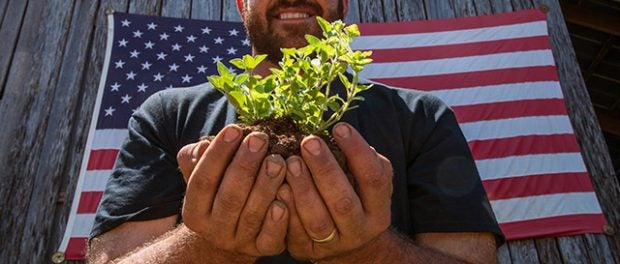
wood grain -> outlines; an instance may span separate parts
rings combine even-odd
[[[221,0],[223,1],[222,14],[222,20],[225,21],[233,21],[242,22],[241,17],[237,8],[236,1],[228,0]]]
[[[2,101],[6,78],[9,73],[9,66],[14,56],[19,34],[22,29],[22,24],[28,0],[22,1],[14,1],[6,2],[1,6],[4,6],[2,23],[0,30],[0,36],[2,36],[2,41],[0,41],[0,99]]]
[[[191,18],[195,19],[212,20],[221,20],[222,16],[222,6],[220,1],[208,0],[191,0],[192,5],[191,14]],[[231,0],[223,0],[226,1],[233,1]]]
[[[362,0],[349,0],[349,6],[346,19],[345,17],[345,22],[350,23],[360,23],[360,6],[359,1],[364,1]]]
[[[512,263],[517,264],[529,264],[540,263],[537,250],[534,244],[533,240],[529,239],[527,240],[518,240],[509,242],[508,246],[510,250],[510,254]]]
[[[537,250],[539,257],[541,263],[561,263],[562,261],[557,243],[555,238],[537,238],[539,239],[534,239]]]
[[[383,10],[382,1],[360,1],[364,3],[360,5],[360,12],[361,16],[360,18],[361,22],[365,23],[370,22],[384,22],[385,20],[384,13],[383,15]]]
[[[129,3],[129,13],[148,15],[156,16],[160,14],[161,6],[160,0],[131,0]]]
[[[184,18],[189,18],[191,10],[191,2],[187,1],[169,0],[163,0],[161,10],[161,16],[167,17]]]
[[[400,21],[411,21],[422,20],[426,19],[426,16],[424,4],[424,0],[396,0],[397,10]]]

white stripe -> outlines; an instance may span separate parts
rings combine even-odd
[[[83,192],[104,191],[108,180],[113,170],[92,170],[90,171],[86,171],[84,178],[85,178],[84,183],[82,189]]]
[[[551,217],[579,214],[601,214],[602,212],[597,199],[595,193],[591,192],[585,192],[583,193],[566,193],[518,198],[491,201],[492,208],[499,223],[505,223]]]
[[[477,160],[475,161],[482,180],[488,180],[535,175],[559,173],[566,173],[587,172],[585,165],[579,152],[573,153],[565,153],[543,154],[516,156],[492,159]]]
[[[128,135],[128,129],[103,129],[95,131],[92,147],[93,150],[102,149],[120,149],[124,141]]]
[[[76,214],[75,223],[74,227],[71,233],[71,237],[89,237],[90,232],[93,226],[93,225],[95,218],[95,214]]]
[[[352,48],[358,50],[405,48],[421,47],[456,44],[469,43],[510,39],[540,36],[547,36],[547,26],[546,21],[537,21],[525,23],[509,25],[471,29],[437,32],[404,34],[384,35],[362,36],[355,39],[351,45]]]
[[[451,106],[473,105],[477,104],[505,102],[522,100],[541,99],[559,99],[563,98],[562,90],[558,81],[545,81],[543,82],[533,82],[506,84],[454,89],[429,91],[433,94],[440,98],[447,104]]]
[[[460,123],[459,125],[464,134],[467,141],[514,137],[518,136],[535,135],[570,134],[574,133],[568,116],[562,115],[560,116],[541,116],[525,117],[504,119],[464,123]]]
[[[504,69],[514,68],[544,66],[551,66],[555,64],[551,50],[541,50],[501,53],[485,55],[441,59],[399,62],[373,63],[365,66],[364,70],[360,73],[362,77],[367,79],[388,78],[410,77],[436,75]]]

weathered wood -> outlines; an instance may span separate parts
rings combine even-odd
[[[1,104],[3,126],[18,128],[16,138],[11,138],[12,143],[1,146],[11,154],[10,159],[1,159],[3,171],[16,179],[9,185],[4,185],[0,188],[8,188],[10,195],[4,198],[3,205],[12,210],[3,210],[1,219],[8,222],[0,228],[0,237],[11,246],[11,250],[3,250],[0,259],[32,263],[44,262],[48,236],[52,222],[47,220],[53,213],[55,195],[50,194],[51,181],[37,173],[37,167],[45,160],[49,158],[41,155],[43,149],[44,133],[48,126],[51,103],[55,89],[54,84],[58,78],[59,70],[56,66],[60,64],[64,49],[70,17],[73,1],[57,1],[49,1],[45,7],[32,2],[28,6],[25,20],[32,23],[25,27],[31,29],[34,34],[20,35],[16,57],[22,52],[28,50],[36,61],[22,65],[15,65],[20,59],[14,60],[11,72],[16,72],[16,76],[27,76],[26,80],[15,80],[13,75],[9,75],[6,99],[11,103],[9,112],[20,112],[5,120],[6,104]],[[21,97],[22,104],[14,104],[15,97]],[[21,49],[30,46],[36,47],[32,50]],[[15,159],[24,162],[15,163]]]
[[[535,239],[535,243],[539,257],[541,263],[546,264],[561,263],[562,261],[559,251],[557,243],[555,238],[539,238]]]
[[[225,21],[238,21],[238,22],[242,21],[239,13],[237,8],[236,1],[228,0],[221,0],[223,1],[222,12],[222,20]]]
[[[383,13],[383,9],[382,2],[380,1],[363,1],[363,4],[360,5],[361,22],[384,22],[385,20]]]
[[[422,20],[426,19],[426,15],[424,5],[424,0],[396,0],[398,16],[401,21],[411,21]]]
[[[530,9],[534,7],[534,4],[530,1],[532,0],[512,0],[512,2],[513,10],[515,11],[527,9]]]
[[[0,29],[0,36],[2,36],[2,41],[0,41],[0,99],[2,101],[5,82],[9,73],[9,66],[14,54],[18,36],[22,26],[23,19],[28,1],[24,0],[25,1],[12,1],[3,3],[3,16]]]
[[[450,1],[425,0],[425,8],[428,19],[437,19],[454,18],[455,16],[454,10],[452,8]]]
[[[474,16],[476,15],[476,11],[475,4],[473,0],[453,0],[452,3],[453,4],[452,8],[455,14],[455,17],[461,17]]]
[[[489,0],[475,0],[474,2],[476,10],[477,15],[483,15],[492,14],[493,12],[493,10]]]
[[[170,0],[163,0],[161,10],[161,16],[167,17],[184,18],[189,18],[191,10],[191,2],[186,1]]]
[[[397,8],[398,10],[396,0],[383,0],[383,7],[384,21],[389,22],[396,22],[401,21],[401,20],[398,15]]]
[[[220,1],[206,0],[192,0],[191,18],[195,19],[212,20],[221,20],[222,7]],[[226,1],[233,1],[231,0],[223,0]]]
[[[605,235],[597,234],[586,234],[582,237],[584,237],[586,241],[587,251],[589,255],[592,262],[605,263],[614,263],[614,259],[610,249],[608,241]]]
[[[358,23],[361,21],[360,18],[360,12],[359,1],[357,0],[349,0],[349,5],[347,17],[346,16],[345,21],[348,23]]]
[[[510,255],[510,250],[509,252],[508,244],[504,244],[504,245],[497,249],[497,260],[499,264],[511,264],[512,262]]]
[[[4,17],[6,14],[6,12],[5,12],[8,5],[8,0],[0,0],[0,28],[2,27],[3,23]]]
[[[529,239],[527,240],[518,240],[509,242],[508,245],[510,251],[510,255],[512,263],[517,264],[528,264],[539,263],[538,253],[535,245],[533,240]]]
[[[509,2],[511,1],[503,0],[490,0],[491,6],[494,14],[495,13],[500,13],[509,12],[513,11],[512,4]]]
[[[129,9],[129,13],[140,14],[156,16],[160,14],[160,7],[161,9],[160,1],[148,0],[131,0],[130,2]]]
[[[590,263],[590,261],[586,247],[584,242],[582,236],[573,236],[569,237],[561,237],[557,238],[558,244],[563,262],[569,264],[586,263]]]
[[[593,109],[590,98],[583,80],[563,17],[559,3],[555,0],[534,0],[536,6],[546,5],[550,11],[547,13],[553,54],[557,65],[561,86],[565,99],[572,125],[581,148],[581,152],[597,194],[598,200],[611,226],[619,231],[620,225],[620,207],[617,203],[620,199],[620,189],[610,157]],[[615,262],[620,264],[620,231],[612,236],[607,236]]]

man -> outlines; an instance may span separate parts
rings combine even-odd
[[[235,115],[224,96],[207,84],[200,87],[165,91],[152,96],[131,119],[128,138],[121,151],[98,212],[90,243],[89,259],[93,263],[117,262],[124,263],[294,263],[293,259],[323,263],[495,263],[496,239],[502,239],[465,141],[450,109],[434,97],[415,91],[390,88],[378,85],[362,94],[366,99],[343,117],[343,122],[334,126],[332,134],[343,152],[357,185],[353,188],[320,137],[310,136],[303,138],[301,155],[287,158],[266,154],[267,136],[262,133],[251,133],[245,138],[237,125],[225,125],[234,122]],[[304,35],[310,33],[318,36],[321,32],[314,17],[319,15],[331,20],[345,18],[348,5],[347,0],[239,0],[238,5],[253,45],[253,54],[268,54],[268,58],[254,73],[265,74],[281,58],[280,47],[300,47],[305,45]],[[218,134],[215,139],[192,144],[202,135]],[[336,91],[344,89],[339,81],[332,85]]]

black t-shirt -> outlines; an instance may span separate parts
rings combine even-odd
[[[347,112],[341,120],[350,124],[360,132],[371,146],[390,160],[393,166],[392,226],[403,233],[412,236],[417,233],[434,232],[491,232],[503,239],[488,201],[468,146],[451,110],[437,98],[427,93],[377,85],[361,94],[365,100],[356,102],[359,107]],[[184,145],[196,142],[202,135],[214,135],[226,125],[236,121],[235,111],[223,95],[208,83],[197,87],[167,90],[153,94],[135,113],[129,121],[129,134],[121,149],[98,210],[91,236],[95,237],[127,221],[149,220],[179,214],[186,186],[176,161],[176,154]],[[271,263],[295,263],[286,256],[282,256]],[[343,85],[338,81],[331,85],[335,91],[343,92]]]

